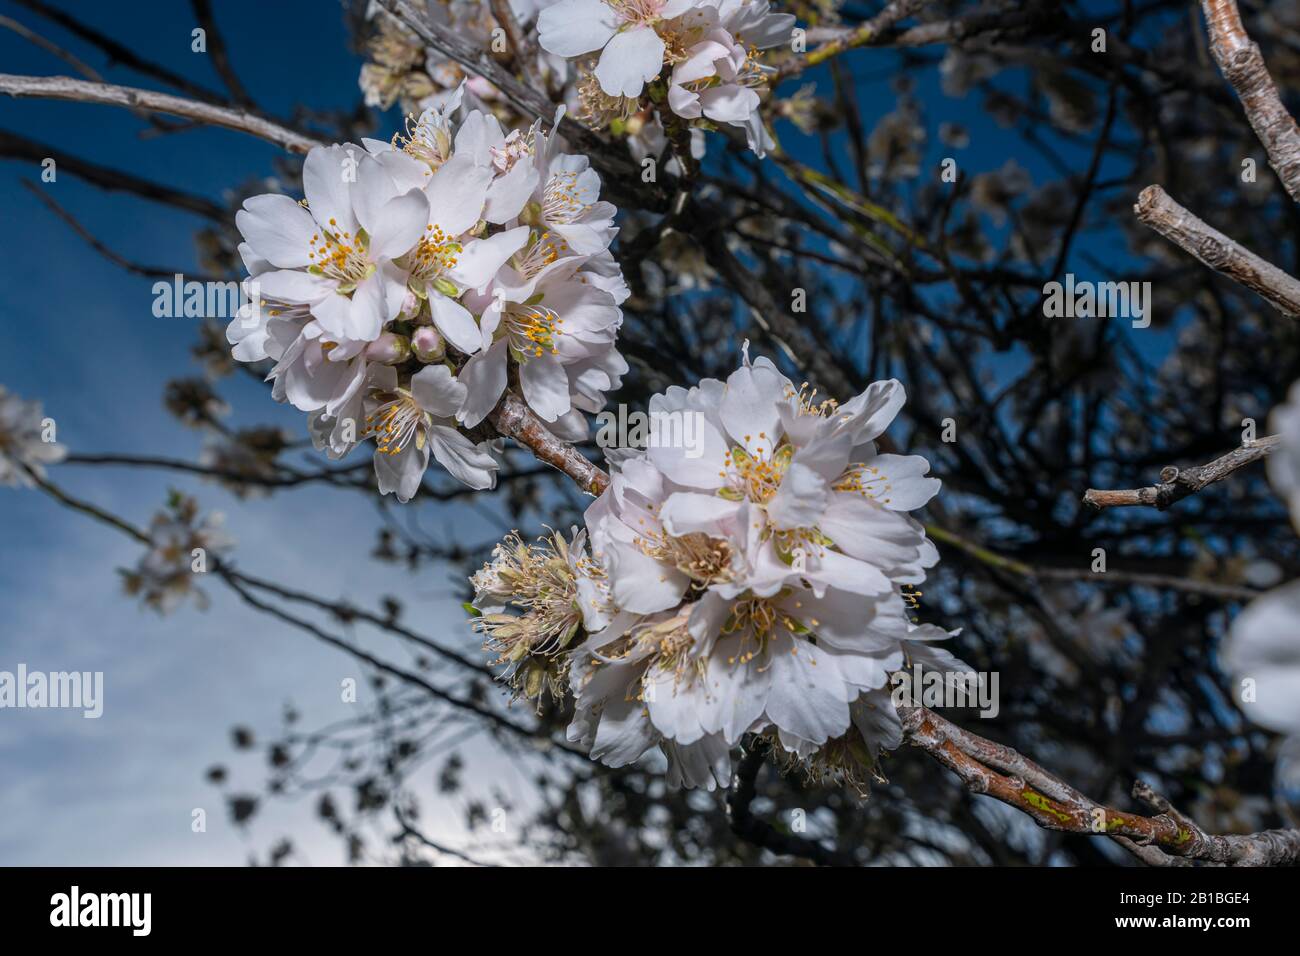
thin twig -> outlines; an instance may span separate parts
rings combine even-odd
[[[149,278],[162,278],[171,279],[174,275],[184,272],[182,269],[143,265],[124,258],[98,239],[55,200],[49,194],[49,190],[43,189],[27,179],[21,179],[21,185],[34,195],[83,239],[89,245],[104,258],[130,273]],[[217,276],[186,273],[190,280],[205,282],[219,282],[224,280]]]
[[[9,17],[0,15],[0,26],[9,29],[30,42],[62,60],[89,80],[103,82],[102,75],[71,53],[48,39]]]
[[[1087,504],[1098,509],[1123,506],[1150,506],[1162,510],[1215,482],[1222,480],[1243,467],[1267,457],[1278,445],[1281,437],[1274,435],[1248,442],[1207,464],[1180,469],[1172,465],[1162,470],[1160,483],[1142,488],[1123,490],[1087,489],[1082,500]]]

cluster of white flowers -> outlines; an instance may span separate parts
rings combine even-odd
[[[474,488],[493,488],[498,465],[493,444],[465,435],[492,411],[506,387],[509,365],[516,364],[523,397],[559,436],[573,440],[586,436],[585,412],[598,412],[628,366],[614,346],[628,289],[608,248],[616,232],[613,205],[599,200],[600,180],[584,156],[565,154],[540,125],[506,134],[494,117],[475,110],[456,123],[460,93],[439,109],[428,109],[393,141],[313,148],[304,163],[304,203],[276,194],[247,199],[235,220],[244,240],[240,247],[257,305],[231,323],[227,335],[240,362],[273,361],[274,397],[310,414],[312,437],[336,459],[373,437],[379,489],[406,501],[418,490],[431,453],[455,477]]]
[[[32,485],[32,477],[45,478],[44,466],[62,461],[67,450],[53,439],[39,401],[23,399],[0,386],[0,485],[24,487]]]
[[[912,621],[918,586],[939,557],[923,528],[908,512],[925,504],[940,488],[923,457],[877,453],[875,442],[906,400],[898,381],[877,382],[849,403],[815,402],[764,358],[752,363],[746,362],[724,382],[709,379],[690,389],[674,387],[650,400],[651,420],[665,422],[695,415],[702,440],[688,449],[660,439],[623,459],[585,519],[592,557],[582,554],[580,536],[551,567],[561,572],[546,583],[546,622],[530,600],[515,600],[523,581],[536,591],[540,580],[499,555],[474,578],[478,606],[493,610],[479,624],[514,665],[540,659],[552,682],[561,665],[576,706],[568,736],[610,767],[633,763],[657,746],[668,756],[671,780],[690,786],[727,785],[731,751],[746,733],[767,732],[792,758],[835,766],[850,756],[869,770],[880,749],[898,746],[902,732],[886,684],[907,659],[950,672],[968,668],[932,642],[950,637],[946,630]],[[516,603],[522,615],[501,615],[506,603]]]
[[[510,0],[509,6],[521,28],[536,35],[537,45],[529,71],[556,101],[575,111],[580,119],[624,137],[634,157],[658,156],[668,141],[653,104],[655,100],[689,125],[729,124],[744,130],[751,149],[761,157],[772,144],[759,110],[772,68],[760,61],[759,52],[792,42],[795,17],[772,12],[769,0]],[[463,83],[468,104],[511,124],[522,122],[506,98],[487,78],[467,75],[459,65],[436,50],[425,48],[413,32],[374,2],[366,13],[375,26],[359,81],[367,103],[385,110],[397,102],[408,113],[441,108]],[[487,0],[452,0],[430,5],[428,16],[488,50],[506,52],[497,46],[504,35]],[[691,151],[697,158],[703,154],[703,131],[692,129]],[[647,85],[662,80],[662,90],[647,91]]]
[[[687,121],[708,121],[744,128],[750,148],[761,157],[772,144],[760,114],[761,92],[767,85],[771,68],[758,61],[757,52],[791,42],[795,16],[771,12],[769,0],[560,0],[541,9],[537,19],[538,42],[544,51],[578,61],[579,91],[584,114],[598,120],[628,117],[639,110],[647,85],[663,79],[667,105],[675,115]]]
[[[1234,621],[1223,654],[1225,665],[1237,680],[1237,698],[1244,712],[1257,723],[1300,740],[1300,579],[1273,589],[1252,602]],[[1267,459],[1268,474],[1273,487],[1288,505],[1293,525],[1300,532],[1300,382],[1291,387],[1287,402],[1275,409],[1270,419],[1271,430],[1279,436],[1279,445]]]

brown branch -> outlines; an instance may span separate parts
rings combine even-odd
[[[879,14],[862,24],[844,32],[834,39],[819,46],[800,59],[790,61],[783,65],[773,83],[773,87],[786,78],[800,74],[809,68],[822,63],[849,50],[879,42],[883,34],[901,20],[915,13],[925,5],[926,0],[891,0]]]
[[[1088,489],[1082,498],[1085,503],[1099,509],[1124,506],[1150,506],[1162,510],[1215,482],[1222,480],[1246,465],[1265,458],[1276,448],[1280,440],[1275,434],[1247,443],[1207,464],[1180,469],[1172,465],[1161,471],[1161,483],[1146,487],[1126,490],[1110,490]]]
[[[608,484],[609,479],[606,473],[579,453],[571,444],[554,436],[539,416],[518,396],[511,391],[507,391],[497,406],[488,416],[488,420],[502,436],[511,438],[531,451],[537,459],[561,471],[577,483],[582,490],[592,495],[599,495]]]
[[[205,197],[180,191],[123,171],[100,165],[62,151],[52,146],[32,140],[4,129],[0,129],[0,158],[30,161],[38,164],[47,157],[56,159],[58,172],[68,172],[101,189],[127,192],[148,200],[165,204],[223,223],[231,217],[231,210]]]
[[[1154,807],[1158,815],[1149,817],[1117,810],[1093,801],[1013,749],[965,731],[924,707],[900,706],[905,738],[956,774],[970,792],[988,795],[1026,814],[1044,829],[1093,836],[1124,838],[1142,847],[1155,847],[1168,856],[1236,866],[1269,866],[1290,864],[1300,860],[1300,830],[1270,830],[1252,834],[1219,836],[1205,833],[1195,822],[1177,811],[1141,781],[1134,784],[1133,796]],[[1144,853],[1142,859],[1156,859],[1153,854]]]
[[[522,29],[510,6],[509,0],[490,0],[490,8],[493,17],[506,34],[516,65],[531,84],[539,89],[545,90],[536,62],[537,50],[530,34]]]
[[[1134,208],[1138,220],[1161,234],[1207,266],[1255,292],[1285,315],[1300,316],[1300,281],[1250,251],[1204,222],[1174,200],[1159,185],[1151,185],[1142,191]]]
[[[1241,101],[1250,124],[1266,150],[1270,164],[1293,200],[1300,202],[1300,129],[1283,104],[1258,47],[1247,34],[1235,0],[1202,0],[1201,4],[1207,25],[1212,53],[1221,70]]]
[[[149,90],[78,80],[65,76],[39,77],[0,73],[0,91],[16,98],[36,98],[97,103],[184,117],[211,125],[247,133],[275,144],[291,152],[305,153],[320,142],[243,109],[228,108]]]

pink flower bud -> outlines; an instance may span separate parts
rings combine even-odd
[[[366,346],[365,355],[369,360],[389,365],[396,365],[406,361],[410,357],[411,351],[410,342],[406,337],[390,332],[385,332]]]
[[[423,326],[416,329],[412,335],[411,344],[416,356],[424,363],[433,363],[441,361],[445,357],[446,351],[445,341],[437,329],[431,326]]]

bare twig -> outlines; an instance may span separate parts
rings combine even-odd
[[[103,51],[112,63],[120,65],[143,75],[149,76],[191,96],[212,103],[218,103],[223,100],[218,94],[158,64],[141,57],[131,48],[84,24],[76,17],[39,0],[14,0],[20,5],[61,26],[79,38]]]
[[[185,271],[175,268],[143,265],[124,258],[98,239],[49,195],[49,191],[37,186],[29,180],[23,178],[20,183],[71,228],[89,245],[104,258],[130,273],[150,278],[172,278],[175,274]],[[189,278],[198,281],[222,281],[219,277],[189,273]]]
[[[1262,592],[1251,588],[1161,574],[1110,569],[1104,572],[1094,572],[1090,568],[1036,567],[1014,558],[999,554],[933,523],[928,523],[925,527],[928,535],[939,544],[951,546],[969,555],[988,567],[1038,581],[1075,581],[1098,585],[1140,586],[1179,591],[1229,600],[1252,600]]]
[[[59,58],[88,79],[93,81],[102,82],[104,78],[98,72],[68,51],[10,17],[0,15],[0,26],[10,30],[32,43]]]
[[[537,50],[530,33],[522,29],[512,9],[508,0],[490,0],[492,16],[506,33],[516,65],[525,77],[537,88],[544,90],[542,79],[538,71],[536,58]]]
[[[56,158],[58,173],[67,172],[101,189],[127,192],[148,200],[165,204],[223,223],[231,217],[231,210],[205,197],[177,190],[121,170],[99,165],[46,144],[35,141],[0,128],[0,158],[31,161],[38,164],[46,158]]]
[[[251,107],[253,102],[230,63],[223,38],[216,24],[210,0],[191,0],[191,6],[200,25],[206,33],[206,49],[213,66],[233,98],[239,105]]]
[[[1273,435],[1247,443],[1207,464],[1180,469],[1174,466],[1167,467],[1161,473],[1161,483],[1147,487],[1125,490],[1110,490],[1088,489],[1082,498],[1085,503],[1099,509],[1122,506],[1150,506],[1162,510],[1213,483],[1222,480],[1241,468],[1267,457],[1279,443],[1279,436]]]
[[[1287,191],[1295,201],[1300,202],[1300,129],[1283,104],[1258,47],[1247,34],[1235,0],[1201,0],[1213,55],[1225,77],[1240,99],[1250,124],[1264,146],[1272,166]]]
[[[797,75],[846,51],[878,42],[882,35],[901,20],[915,13],[925,5],[926,0],[891,0],[879,14],[858,26],[842,33],[834,39],[819,46],[800,59],[792,60],[783,65],[775,82]]]
[[[192,119],[211,125],[247,133],[275,144],[295,153],[305,153],[319,142],[246,110],[228,108],[149,90],[78,80],[64,76],[42,77],[7,74],[0,74],[0,91],[16,98],[39,98],[115,105],[134,110],[140,109]]]
[[[1270,830],[1252,834],[1219,836],[1207,834],[1141,782],[1134,784],[1133,796],[1153,806],[1159,813],[1152,818],[1116,810],[1093,801],[1014,750],[961,729],[924,707],[899,707],[906,739],[954,772],[971,792],[988,795],[1021,811],[1045,829],[1095,836],[1124,837],[1143,847],[1155,846],[1166,855],[1236,866],[1269,866],[1289,864],[1300,860],[1300,830]]]
[[[1250,251],[1204,222],[1174,200],[1159,185],[1151,185],[1142,191],[1134,208],[1138,220],[1152,228],[1209,267],[1255,292],[1284,314],[1290,316],[1300,315],[1300,281]]]

